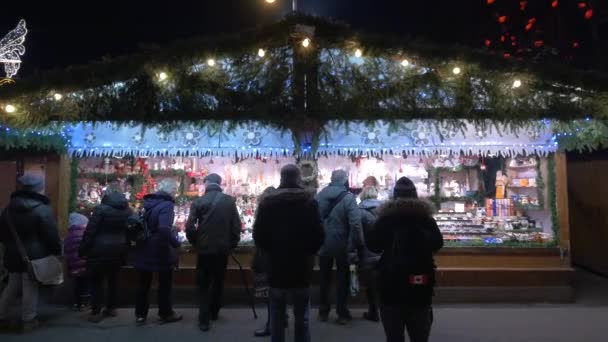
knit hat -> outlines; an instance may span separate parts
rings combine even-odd
[[[213,173],[208,175],[204,178],[204,182],[215,183],[213,184],[221,185],[222,181],[222,177],[215,173]]]
[[[44,180],[40,177],[35,175],[29,174],[25,174],[18,179],[18,184],[21,190],[28,191],[37,192],[41,192],[44,188]]]
[[[394,188],[394,198],[418,198],[417,190],[414,184],[410,179],[406,177],[401,177],[397,182]]]
[[[88,218],[85,216],[81,214],[77,213],[71,213],[69,216],[69,226],[86,226],[88,223]]]
[[[292,164],[288,164],[283,167],[280,172],[281,179],[280,183],[281,187],[298,187],[301,181],[301,171],[297,166]]]
[[[331,179],[331,184],[336,185],[345,185],[348,180],[348,174],[343,170],[339,169],[332,172]]]

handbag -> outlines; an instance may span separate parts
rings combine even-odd
[[[62,284],[64,282],[63,271],[63,265],[57,256],[52,255],[42,258],[34,260],[30,260],[23,244],[19,236],[18,235],[10,215],[9,210],[6,210],[6,220],[9,228],[15,240],[20,255],[27,268],[27,271],[31,279],[43,285],[57,286]]]

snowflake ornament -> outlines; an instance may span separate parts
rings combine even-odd
[[[411,136],[414,140],[415,145],[428,145],[430,142],[430,138],[431,134],[427,127],[423,125],[419,125],[413,132],[412,130]]]
[[[197,145],[198,141],[198,140],[201,136],[200,132],[196,131],[189,131],[184,134],[184,136],[185,144],[192,147]]]
[[[27,33],[26,22],[22,18],[19,22],[16,28],[9,32],[4,38],[0,39],[0,63],[4,64],[4,70],[7,78],[11,78],[17,74],[21,64],[21,58],[25,53],[25,49],[24,44]]]
[[[96,140],[96,135],[92,132],[90,132],[86,134],[84,138],[85,143],[90,146],[91,145],[93,145]]]
[[[255,130],[255,128],[250,128],[249,130],[244,133],[245,143],[246,144],[250,146],[256,146],[260,145],[262,141],[261,136],[262,138],[262,133],[259,131]]]
[[[162,143],[169,143],[170,139],[170,134],[165,132],[158,132],[157,135],[158,140]]]
[[[132,136],[132,140],[134,144],[139,145],[140,145],[145,141],[144,136],[140,131],[139,133],[137,133]]]
[[[375,144],[379,144],[380,142],[380,133],[377,129],[376,131],[371,131],[363,132],[363,141],[366,145]]]

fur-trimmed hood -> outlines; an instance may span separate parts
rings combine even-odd
[[[401,198],[398,199],[390,200],[381,205],[378,209],[378,217],[391,216],[428,217],[432,216],[435,211],[434,205],[429,201],[421,199]]]

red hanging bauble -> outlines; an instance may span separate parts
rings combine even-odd
[[[585,19],[589,20],[593,17],[594,11],[593,13],[593,9],[588,9],[585,13],[584,15]]]
[[[491,5],[495,3],[495,0],[488,0],[486,1],[488,5]]]
[[[498,18],[498,22],[502,24],[506,22],[508,18],[509,17],[502,15],[504,16],[499,16]]]
[[[553,9],[554,8],[557,8],[559,4],[558,0],[554,0],[551,5]]]
[[[528,1],[521,1],[519,2],[520,6],[520,9],[521,11],[525,11],[528,3]]]
[[[484,43],[486,45],[484,46],[490,47],[492,42],[490,41],[492,40],[486,39]]]
[[[587,7],[587,6],[586,2],[579,2],[578,4],[578,8],[583,9]]]

